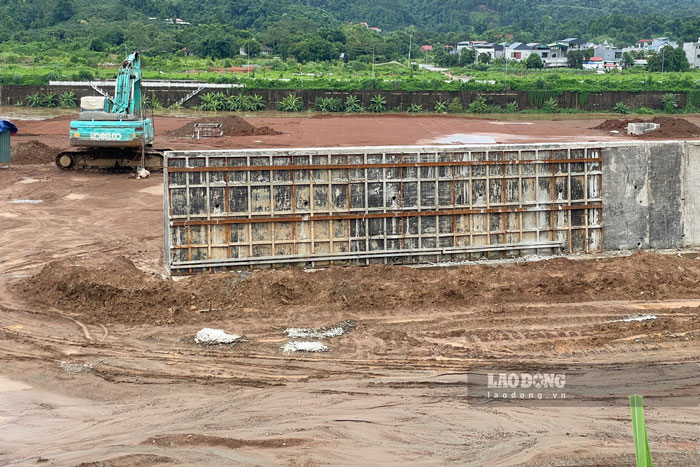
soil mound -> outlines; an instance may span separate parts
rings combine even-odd
[[[700,127],[682,118],[666,117],[655,117],[650,120],[637,119],[609,119],[592,129],[607,131],[617,130],[622,134],[627,135],[627,125],[630,123],[657,123],[662,126],[658,129],[635,137],[644,138],[689,138],[700,137]]]
[[[11,160],[12,164],[22,165],[33,164],[40,164],[53,163],[60,149],[49,146],[39,141],[33,140],[32,141],[24,142],[11,147]]]
[[[243,136],[266,135],[278,135],[283,133],[266,126],[260,127],[256,127],[242,118],[235,115],[223,115],[219,117],[206,117],[187,123],[187,124],[168,133],[169,135],[179,137],[192,137],[194,133],[195,124],[200,124],[221,123],[224,136]]]
[[[378,310],[400,314],[410,314],[412,310],[433,306],[490,305],[535,302],[581,302],[593,300],[653,299],[695,297],[700,283],[700,261],[652,253],[637,253],[629,257],[576,261],[560,258],[547,261],[494,266],[478,265],[448,270],[433,270],[381,265],[365,267],[332,268],[309,273],[294,268],[236,273],[200,274],[177,282],[160,279],[140,271],[126,258],[116,258],[101,266],[72,264],[65,261],[49,263],[35,276],[19,283],[14,290],[26,300],[38,306],[53,307],[72,312],[88,323],[175,324],[207,322],[234,317],[251,309],[263,319],[283,307],[295,306],[351,311]]]

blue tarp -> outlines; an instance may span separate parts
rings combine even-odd
[[[7,131],[10,131],[12,135],[16,134],[18,131],[17,127],[12,123],[6,120],[0,120],[0,133],[3,133]]]

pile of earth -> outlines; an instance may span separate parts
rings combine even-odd
[[[181,127],[167,133],[172,136],[181,137],[192,137],[194,133],[195,124],[208,124],[217,123],[222,125],[223,136],[247,136],[278,135],[283,133],[266,126],[260,127],[256,127],[242,118],[235,115],[222,116],[218,117],[208,117],[202,118],[192,121]]]
[[[49,146],[41,142],[35,140],[23,142],[11,147],[11,160],[12,164],[20,165],[53,163],[57,155],[61,150],[57,148]]]
[[[700,127],[682,118],[664,117],[655,117],[650,120],[645,120],[637,118],[631,119],[609,119],[592,129],[607,131],[618,131],[622,134],[627,135],[627,127],[629,123],[657,123],[662,125],[657,129],[636,137],[647,138],[689,138],[700,137]]]
[[[700,288],[700,260],[641,252],[625,258],[604,258],[582,261],[560,258],[532,263],[520,263],[497,265],[474,265],[452,269],[434,270],[385,265],[362,267],[338,267],[308,272],[295,268],[235,273],[200,274],[178,281],[165,280],[141,271],[125,258],[105,258],[101,265],[63,261],[49,263],[38,274],[15,285],[14,292],[30,303],[42,308],[56,308],[74,313],[87,323],[175,324],[213,322],[253,312],[261,319],[272,317],[282,308],[301,307],[313,314],[313,309],[340,310],[350,315],[354,312],[377,311],[401,314],[431,307],[454,307],[487,304],[491,306],[519,303],[565,303],[601,300],[686,298],[696,297]]]

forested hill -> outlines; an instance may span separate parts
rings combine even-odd
[[[682,17],[700,14],[700,1],[696,0],[427,0],[296,0],[302,3],[324,9],[343,21],[364,21],[385,29],[392,29],[412,25],[433,30],[446,31],[474,30],[477,34],[493,28],[529,29],[537,31],[557,23],[586,25],[604,16],[615,14],[642,16],[657,13]]]
[[[153,26],[150,17],[159,19],[161,26],[163,18],[180,18],[194,25],[219,24],[223,27],[249,31],[256,36],[263,33],[275,43],[292,34],[304,34],[323,28],[338,28],[349,22],[365,22],[386,32],[411,28],[424,40],[432,39],[446,44],[465,39],[487,39],[502,38],[520,41],[550,41],[567,37],[582,37],[595,40],[609,39],[621,45],[634,43],[637,39],[666,35],[683,41],[696,40],[700,34],[700,0],[337,0],[0,0],[0,41],[40,41],[48,37],[67,38],[81,36],[91,31],[107,44],[111,42],[105,31],[118,28],[127,39],[133,35],[131,28],[143,29],[139,24]]]

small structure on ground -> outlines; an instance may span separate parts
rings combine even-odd
[[[642,135],[651,131],[658,129],[661,125],[657,123],[646,122],[642,123],[629,123],[627,129],[627,133],[630,135]]]

